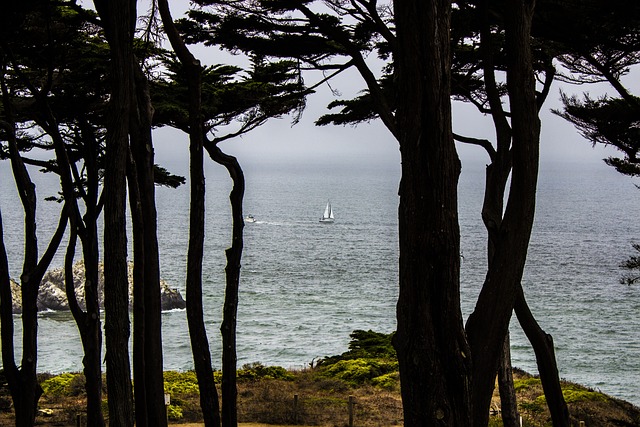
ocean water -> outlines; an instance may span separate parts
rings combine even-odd
[[[400,173],[397,162],[363,165],[327,163],[250,165],[245,168],[247,184],[244,213],[254,215],[257,221],[246,224],[238,324],[238,364],[253,362],[300,368],[321,357],[346,351],[350,332],[358,328],[387,332],[394,330],[398,275],[397,191]],[[632,181],[602,164],[551,164],[541,166],[536,219],[523,283],[529,304],[543,328],[554,337],[561,377],[584,384],[640,405],[640,286],[620,285],[620,262],[632,253],[631,245],[639,236],[640,193]],[[224,286],[225,250],[230,244],[229,178],[221,168],[213,166],[207,170],[207,223],[204,274],[206,323],[216,366],[220,367],[220,327]],[[460,184],[460,219],[462,239],[462,307],[465,317],[471,313],[486,271],[486,234],[480,218],[485,168],[481,162],[464,163]],[[184,292],[188,230],[188,187],[176,190],[157,188],[162,278]],[[81,369],[82,351],[71,315],[50,312],[40,314],[39,371],[61,372]],[[7,165],[0,164],[0,201],[13,278],[20,276],[22,217]],[[184,370],[193,368],[184,310],[163,312],[164,368]],[[535,357],[515,318],[512,324],[512,353],[514,366],[536,373]],[[44,201],[39,209],[40,244],[43,248],[55,225],[59,204]],[[56,182],[49,177],[37,177],[40,198],[54,193]],[[331,225],[317,222],[328,199],[332,202],[337,222]],[[19,316],[14,321],[19,336]],[[58,255],[53,265],[63,264]]]

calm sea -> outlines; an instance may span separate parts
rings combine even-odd
[[[246,224],[238,326],[238,363],[258,362],[301,368],[319,357],[345,352],[353,329],[394,330],[398,275],[397,192],[400,170],[395,162],[375,166],[292,164],[246,166],[247,189],[244,214],[253,214],[258,222]],[[531,308],[544,329],[554,337],[561,377],[576,381],[640,405],[640,286],[621,285],[619,263],[632,253],[631,243],[640,238],[638,190],[632,181],[602,164],[547,164],[542,166],[535,225],[523,284]],[[224,249],[230,245],[229,178],[222,169],[213,166],[208,169],[208,211],[204,268],[206,319],[215,360],[220,360],[219,330],[224,290]],[[478,163],[464,166],[460,184],[460,217],[462,237],[462,298],[465,317],[471,312],[485,273],[485,232],[480,217],[485,167]],[[188,188],[174,190],[157,188],[162,277],[184,292],[188,218]],[[82,352],[72,317],[66,313],[44,313],[40,314],[39,371],[59,372],[81,369]],[[13,278],[19,276],[22,226],[21,213],[7,164],[0,164],[0,201]],[[184,310],[163,313],[164,368],[184,370],[193,368]],[[515,366],[536,373],[535,358],[515,319],[512,328],[512,352]],[[44,201],[39,209],[40,243],[43,247],[56,223],[58,204]],[[331,226],[317,222],[328,199],[332,202],[337,221]],[[55,192],[55,179],[39,177],[38,192],[42,198]],[[57,267],[63,262],[58,256],[54,262]]]

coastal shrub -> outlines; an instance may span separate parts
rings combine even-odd
[[[164,374],[164,391],[170,395],[179,394],[195,394],[199,393],[197,378],[194,371],[179,372],[173,371],[166,371]]]
[[[608,399],[604,394],[594,391],[589,390],[569,389],[563,390],[563,397],[567,403],[571,403],[583,401],[607,401]]]
[[[374,378],[370,381],[372,385],[378,387],[388,390],[394,390],[399,384],[399,372],[392,372]]]
[[[183,412],[181,406],[169,405],[167,407],[167,415],[168,419],[174,421],[178,421],[182,419],[183,417]]]
[[[543,404],[537,401],[539,400],[537,398],[535,401],[529,402],[524,402],[519,405],[521,409],[527,412],[534,414],[536,414],[544,412],[546,406],[546,402]]]
[[[567,404],[588,401],[600,401],[605,402],[608,400],[607,396],[601,393],[582,387],[572,384],[567,384],[563,386],[562,392],[564,399]],[[546,397],[542,395],[535,399],[537,403],[546,404]]]
[[[342,380],[353,386],[361,385],[371,381],[375,378],[380,377],[386,374],[392,373],[398,370],[397,362],[374,359],[354,359],[352,360],[342,360],[337,362],[322,369],[320,375],[332,377]]]
[[[524,378],[514,379],[514,387],[516,392],[529,389],[529,388],[541,386],[541,379],[534,377],[526,377]]]
[[[293,380],[295,376],[282,367],[276,366],[265,366],[259,362],[243,365],[241,369],[237,371],[237,376],[239,380],[249,380],[268,379]]]
[[[328,365],[333,364],[341,360],[364,359],[378,359],[397,360],[397,355],[392,344],[392,340],[395,333],[386,334],[370,330],[366,331],[362,330],[354,330],[350,335],[351,340],[349,344],[349,350],[337,356],[328,356],[318,361],[318,366]]]
[[[64,373],[53,377],[52,377],[42,382],[41,386],[45,394],[52,397],[76,396],[84,391],[84,377],[78,374],[68,373]]]

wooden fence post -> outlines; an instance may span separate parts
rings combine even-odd
[[[296,393],[294,396],[293,407],[293,412],[294,424],[298,424],[299,419],[298,418],[298,409],[299,397]]]
[[[353,424],[354,414],[354,404],[355,404],[354,400],[354,396],[350,395],[348,401],[348,409],[349,421],[348,425],[349,427],[353,427],[354,423]]]

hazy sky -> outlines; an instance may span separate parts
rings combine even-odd
[[[399,164],[400,158],[397,142],[379,120],[355,126],[315,126],[314,121],[326,111],[326,106],[333,96],[328,88],[324,87],[310,97],[301,122],[292,127],[290,117],[271,120],[261,127],[240,138],[228,141],[221,145],[224,151],[237,156],[241,163],[279,163],[283,161],[310,163],[374,162],[395,162]],[[576,162],[592,164],[602,163],[602,158],[617,154],[615,150],[602,147],[592,148],[590,143],[580,136],[574,127],[563,119],[551,113],[550,108],[560,108],[559,85],[555,85],[541,113],[542,128],[541,141],[541,163],[558,162]],[[489,116],[481,115],[473,106],[457,102],[453,106],[453,125],[455,133],[494,140],[493,124]],[[187,164],[187,136],[175,130],[158,130],[155,135],[156,153],[160,163],[166,161]],[[457,143],[462,162],[488,162],[488,155],[480,147]],[[362,80],[355,73],[332,84],[332,88],[337,89],[345,96],[355,93],[353,88],[362,88]],[[563,85],[565,92],[580,94],[585,87]]]
[[[400,157],[397,144],[386,128],[378,121],[353,127],[331,126],[318,127],[313,124],[318,117],[327,111],[325,107],[333,98],[330,88],[326,85],[309,97],[306,110],[300,123],[292,127],[290,117],[271,120],[261,127],[242,137],[222,144],[223,150],[238,157],[242,164],[265,163],[277,163],[284,161],[311,163],[340,162],[399,162]],[[601,147],[592,148],[590,143],[580,136],[574,126],[550,112],[550,108],[560,108],[560,89],[569,94],[580,94],[586,90],[596,96],[610,90],[607,85],[593,86],[579,86],[555,83],[541,113],[542,126],[541,143],[541,163],[560,162],[576,162],[595,165],[602,164],[602,158],[618,154],[614,149]],[[453,109],[453,122],[454,132],[468,136],[494,139],[493,125],[489,117],[481,114],[472,106],[454,102]],[[185,170],[188,163],[187,150],[187,136],[172,130],[158,130],[155,136],[157,159],[159,163],[178,164]],[[364,86],[361,77],[354,71],[331,81],[331,88],[338,91],[346,98],[357,94]],[[196,47],[192,51],[204,64],[229,63],[243,64],[243,57],[230,57],[214,48]],[[457,144],[464,168],[464,162],[488,162],[487,154],[479,147]],[[178,18],[189,3],[185,0],[171,1],[173,17]],[[629,78],[626,82],[634,93],[640,92],[640,84]],[[306,77],[308,83],[316,81],[317,77]]]

